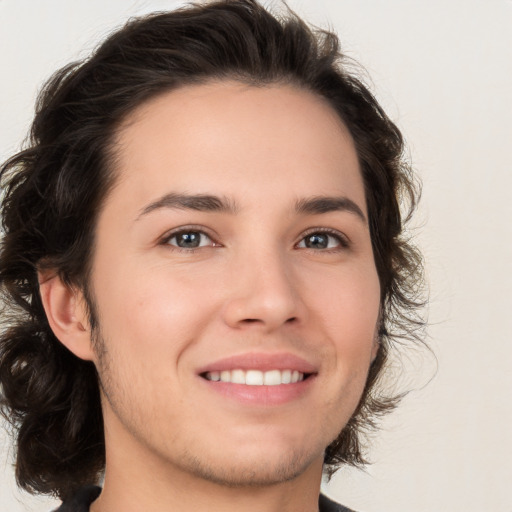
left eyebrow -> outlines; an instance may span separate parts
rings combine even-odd
[[[346,197],[315,196],[315,197],[305,199],[301,199],[296,202],[295,209],[298,214],[322,214],[337,211],[345,211],[354,214],[362,220],[366,225],[367,221],[366,217],[360,207],[352,200]]]

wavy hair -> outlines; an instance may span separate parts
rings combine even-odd
[[[289,10],[281,15],[272,15],[255,0],[222,0],[134,19],[109,37],[87,60],[68,65],[53,75],[39,95],[36,113],[26,147],[0,167],[2,230],[0,250],[0,290],[2,303],[0,338],[0,407],[16,439],[16,475],[19,486],[30,492],[52,494],[64,499],[82,485],[98,481],[105,464],[104,435],[97,374],[93,364],[76,357],[57,340],[47,320],[39,293],[37,270],[54,269],[66,283],[83,289],[86,298],[98,211],[115,181],[112,144],[119,124],[139,105],[158,94],[191,84],[227,79],[258,86],[283,82],[325,98],[348,128],[354,140],[364,181],[372,244],[381,287],[380,350],[371,367],[364,393],[353,417],[325,452],[325,469],[329,474],[342,464],[365,464],[364,435],[376,427],[380,416],[394,408],[400,397],[386,390],[381,378],[387,372],[389,355],[406,342],[421,343],[422,259],[404,233],[404,224],[417,204],[418,188],[405,156],[402,136],[353,69],[353,64],[340,50],[337,35],[311,27]],[[89,302],[92,326],[96,320]]]

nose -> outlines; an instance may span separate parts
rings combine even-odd
[[[304,320],[306,308],[300,296],[298,284],[293,275],[293,269],[281,255],[271,253],[266,255],[259,254],[233,265],[230,275],[229,296],[224,305],[223,312],[224,320],[230,327],[238,329],[259,329],[263,331],[270,332],[286,324],[296,324]]]

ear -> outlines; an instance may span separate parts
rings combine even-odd
[[[53,272],[38,272],[40,294],[49,324],[53,332],[60,342],[79,358],[93,361],[95,357],[85,301],[82,293],[63,282],[60,277]]]

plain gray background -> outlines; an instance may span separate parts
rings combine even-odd
[[[346,52],[364,65],[373,79],[375,93],[408,139],[412,159],[424,182],[424,193],[415,233],[426,255],[431,293],[429,340],[437,355],[439,368],[436,377],[425,387],[436,368],[429,355],[407,355],[410,371],[400,379],[415,388],[398,412],[388,418],[371,454],[375,464],[363,472],[342,469],[325,490],[329,495],[361,512],[511,512],[510,483],[512,479],[511,401],[512,377],[511,321],[512,313],[512,211],[510,197],[512,190],[512,1],[502,0],[288,0],[291,7],[315,24],[336,28]],[[52,71],[72,60],[86,55],[104,35],[132,15],[176,7],[176,1],[93,0],[0,0],[0,160],[18,149],[30,123],[36,91]],[[33,498],[15,490],[10,443],[2,431],[0,435],[0,511],[49,511],[56,502]]]

